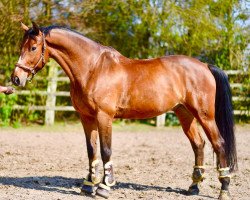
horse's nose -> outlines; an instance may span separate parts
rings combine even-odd
[[[19,77],[15,76],[13,76],[12,79],[13,84],[17,86],[21,85],[20,84],[20,80]]]

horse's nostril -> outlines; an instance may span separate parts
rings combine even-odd
[[[12,79],[12,82],[17,86],[21,85],[20,84],[20,79],[16,76],[15,75]]]

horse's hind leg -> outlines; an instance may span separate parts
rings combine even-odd
[[[205,170],[203,165],[204,161],[204,150],[205,142],[203,138],[202,138],[200,134],[197,126],[197,122],[193,115],[183,106],[181,104],[179,107],[175,109],[175,112],[182,126],[184,132],[188,138],[192,146],[195,156],[195,163],[193,172],[192,177],[193,182],[189,188],[189,194],[196,195],[200,192],[199,191],[198,184],[204,179],[204,175],[203,175]]]
[[[224,146],[224,140],[219,133],[219,131],[216,123],[214,118],[209,118],[205,119],[203,116],[199,120],[207,136],[210,141],[217,156],[217,163],[219,164],[218,168],[219,174],[219,180],[222,184],[221,188],[221,192],[219,198],[221,200],[226,200],[230,199],[229,191],[230,177],[230,171],[227,164],[226,156]]]
[[[230,178],[230,173],[227,162],[226,157],[224,144],[225,142],[220,133],[215,120],[214,107],[212,103],[214,102],[210,101],[210,105],[205,103],[201,103],[199,107],[199,109],[194,109],[190,108],[190,109],[194,115],[198,120],[205,132],[208,138],[211,143],[214,150],[217,156],[218,161],[219,165],[219,179],[222,184],[221,188],[221,192],[219,198],[221,200],[226,200],[230,198],[229,191],[228,186],[229,188]]]

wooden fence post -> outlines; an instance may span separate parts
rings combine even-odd
[[[46,104],[46,108],[47,108],[45,112],[45,125],[53,125],[54,123],[55,115],[56,97],[56,93],[55,95],[57,88],[57,79],[58,69],[57,65],[53,62],[51,62],[51,64],[49,66],[48,85],[47,88],[48,96],[47,94]]]
[[[166,113],[163,114],[156,117],[156,127],[161,127],[165,126]]]

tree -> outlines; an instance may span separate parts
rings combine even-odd
[[[107,0],[103,1],[93,0],[91,1],[82,1],[82,10],[81,19],[88,29],[82,29],[88,36],[107,45],[111,45],[128,57],[143,58],[162,56],[167,52],[169,54],[183,54],[191,56],[196,56],[200,58],[211,62],[212,60],[222,68],[241,68],[241,60],[242,54],[247,45],[249,36],[241,25],[246,21],[248,17],[245,10],[240,7],[244,1],[229,0],[231,1],[195,0],[186,1],[180,0],[148,0],[144,1],[130,0],[126,1],[120,0],[115,1]]]

